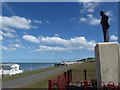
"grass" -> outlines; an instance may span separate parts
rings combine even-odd
[[[72,76],[73,74],[72,78],[73,76],[73,81],[76,81],[85,80],[84,73],[85,68],[87,70],[86,75],[87,73],[87,80],[96,79],[96,75],[95,62],[84,62],[80,64],[76,64],[72,69]]]
[[[59,74],[60,75],[62,73],[58,73],[54,75],[52,75],[46,78],[41,81],[33,82],[34,83],[24,85],[23,87],[14,89],[15,90],[25,90],[30,88],[31,90],[33,87],[33,90],[35,89],[36,90],[37,88],[41,89],[45,89],[46,90],[48,87],[48,80],[57,78]]]
[[[95,79],[96,78],[95,75],[95,62],[84,62],[80,64],[76,64],[72,65],[72,66],[71,70],[72,68],[73,81],[84,80],[84,69],[88,70],[87,71],[87,80]],[[61,73],[57,73],[56,75],[49,76],[49,77],[40,81],[34,82],[30,84],[26,85],[23,87],[22,86],[23,89],[21,90],[25,90],[25,88],[48,88],[48,80],[53,79],[54,79]]]
[[[31,75],[43,72],[55,69],[57,67],[51,67],[53,66],[41,69],[29,71],[26,71],[20,74],[12,75],[13,76],[8,76],[8,75],[3,77],[2,79],[2,83],[3,82],[10,80],[16,79],[22,77]]]
[[[84,63],[77,64],[73,64],[71,70],[72,68],[72,76],[73,74],[72,78],[73,82],[84,80],[84,69],[88,70],[87,71],[87,80],[96,79],[95,75],[96,76],[95,62],[82,62]],[[33,90],[34,90],[35,87],[37,90],[37,88],[40,89],[40,88],[43,89],[44,88],[46,90],[48,87],[48,80],[57,78],[58,76],[59,75],[64,72],[62,72],[62,71],[54,75],[52,75],[42,80],[35,82],[33,82],[29,84],[24,85],[24,86],[19,89],[13,89],[16,90],[25,90],[30,88],[31,90],[33,87]],[[50,70],[57,68],[58,67],[48,67],[50,68],[46,68],[38,70],[29,71],[25,72],[22,74],[20,74],[14,76],[14,77],[10,77],[7,79],[11,80],[10,79],[14,78],[15,79],[15,76],[16,76],[16,78],[24,76],[28,76],[28,75],[42,72]],[[6,78],[8,77],[3,77]]]
[[[48,88],[48,80],[57,78],[59,74],[60,75],[62,73],[57,73],[56,75],[52,75],[47,78],[42,80],[43,81],[34,82],[28,85],[26,85],[22,88]]]

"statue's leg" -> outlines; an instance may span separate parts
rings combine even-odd
[[[106,29],[106,41],[109,42],[109,29]]]
[[[109,42],[109,35],[108,28],[104,27],[103,26],[103,30],[104,42]]]
[[[104,27],[103,28],[102,27],[103,31],[104,42],[106,42],[106,31]]]

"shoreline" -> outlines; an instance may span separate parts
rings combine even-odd
[[[78,80],[81,79],[80,80],[84,79],[84,76],[82,76],[81,75],[82,75],[83,75],[83,71],[85,68],[90,70],[94,70],[94,71],[94,73],[92,75],[91,72],[88,72],[88,79],[93,78],[91,79],[95,78],[95,71],[94,68],[95,70],[95,62],[82,62],[84,63],[72,64],[74,65],[63,66],[51,68],[49,66],[49,70],[48,68],[47,70],[42,72],[42,71],[38,73],[34,74],[31,75],[29,72],[29,75],[24,77],[22,75],[22,77],[17,79],[16,77],[16,79],[12,79],[8,81],[4,82],[3,83],[3,88],[5,87],[12,88],[10,87],[14,88],[47,88],[49,78],[50,79],[55,79],[53,78],[58,77],[59,73],[62,73],[67,71],[68,70],[72,69],[73,71],[73,76],[74,80]],[[81,73],[80,78],[79,76],[78,73]],[[81,72],[78,72],[79,70]],[[19,84],[19,87],[18,86]]]
[[[40,73],[51,70],[55,69],[55,67],[54,66],[51,66],[43,68],[32,70],[25,70],[23,73],[10,76],[8,75],[4,75],[6,76],[2,77],[2,82],[4,82],[15,79],[28,76],[35,74]]]

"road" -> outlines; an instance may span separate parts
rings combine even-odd
[[[72,66],[73,65],[70,65],[66,66],[62,66],[58,68],[48,71],[35,74],[23,77],[18,78],[13,80],[6,81],[2,83],[2,88],[19,88],[27,84],[31,84],[30,83],[39,81],[48,77],[52,75],[54,75],[60,72],[63,72],[69,70]]]

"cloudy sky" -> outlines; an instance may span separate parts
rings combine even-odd
[[[13,2],[9,3],[2,3],[2,15],[0,15],[0,40],[2,43],[0,46],[0,50],[2,50],[2,60],[5,62],[55,62],[59,62],[65,60],[74,60],[89,57],[94,57],[94,48],[97,42],[103,42],[103,35],[100,23],[100,18],[99,14],[100,10],[104,10],[106,13],[110,18],[109,23],[111,24],[110,31],[110,41],[115,43],[118,39],[118,8],[117,3],[104,2],[104,3],[100,2],[92,3],[88,2],[80,3],[76,2],[72,3],[69,2],[65,3],[55,3],[51,2],[44,3],[40,2],[32,3],[28,2],[24,3],[19,2],[15,3],[16,2]]]

